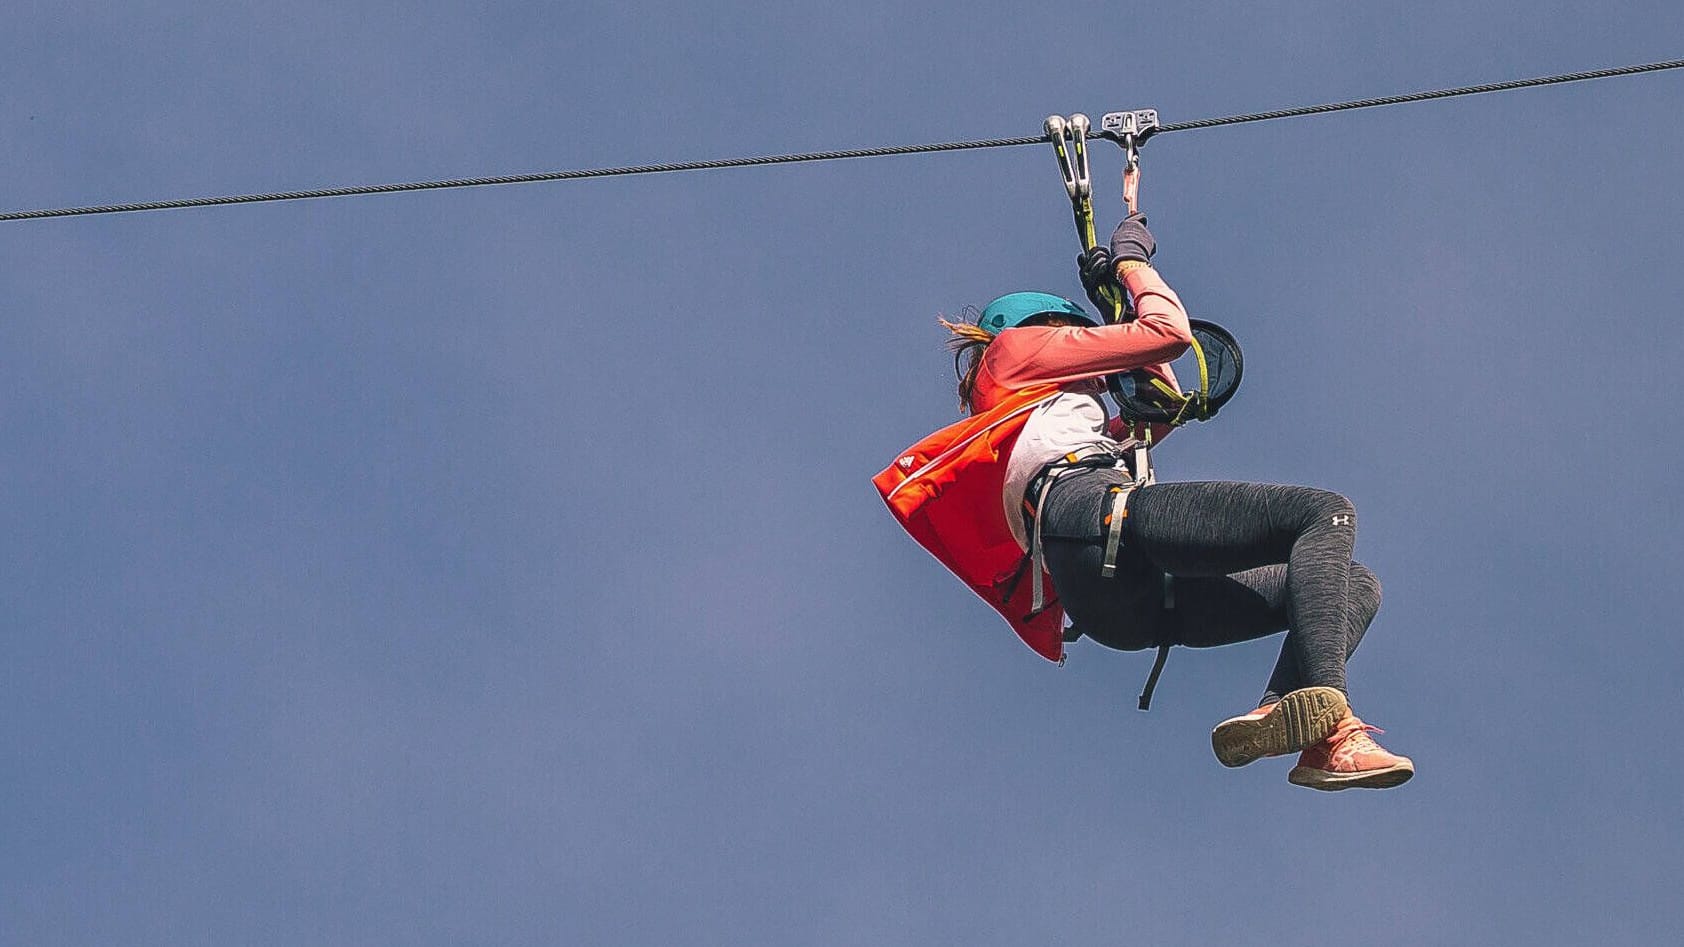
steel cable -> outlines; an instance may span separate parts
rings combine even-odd
[[[101,205],[0,213],[0,222],[338,197],[705,170],[983,149],[1046,143],[1049,139],[1045,136],[988,139],[862,149],[707,160],[689,162],[453,179]],[[1360,109],[1683,68],[1684,59],[1377,98],[1373,98],[1161,125],[1152,135]]]
[[[172,209],[459,188],[731,168],[1002,147],[1042,142],[1046,139],[1025,137],[885,147],[866,149],[707,160],[679,163],[590,169],[402,183],[117,204],[3,213],[0,221],[34,219]]]
[[[1384,97],[1229,116],[1225,117],[1161,125],[1156,133],[1201,129],[1283,118],[1297,117],[1479,94],[1660,71],[1684,67],[1684,60],[1672,60],[1646,64],[1486,84]]]

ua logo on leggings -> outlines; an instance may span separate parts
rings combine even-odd
[[[1353,514],[1336,514],[1332,516],[1332,525],[1337,526],[1349,526],[1353,525]]]

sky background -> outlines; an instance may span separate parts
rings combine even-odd
[[[1225,771],[1209,752],[1209,727],[1254,705],[1279,640],[1173,655],[1149,715],[1133,708],[1151,657],[1076,644],[1062,669],[1041,660],[894,525],[868,480],[904,446],[957,416],[937,315],[1030,287],[1080,297],[1068,206],[1048,147],[0,225],[0,944],[1290,944],[1335,937],[1379,944],[1662,943],[1684,937],[1684,770],[1671,737],[1684,710],[1678,366],[1684,359],[1684,73],[1672,73],[1166,136],[1146,148],[1142,200],[1160,244],[1159,268],[1195,314],[1229,325],[1246,347],[1246,383],[1218,420],[1180,432],[1158,455],[1161,476],[1308,483],[1346,492],[1363,515],[1357,554],[1384,580],[1387,602],[1351,669],[1353,704],[1419,772],[1395,792],[1317,794],[1288,785],[1283,760]],[[0,41],[0,210],[1039,134],[1045,115],[1155,106],[1166,122],[1668,59],[1684,54],[1684,5],[1543,2],[1051,4],[200,3],[10,0]],[[1102,229],[1116,223],[1118,153],[1101,142],[1093,159]]]

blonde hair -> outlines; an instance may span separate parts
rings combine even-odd
[[[973,322],[964,321],[954,322],[939,316],[937,321],[952,334],[946,345],[954,354],[955,373],[958,378],[958,397],[960,407],[968,413],[972,412],[976,377],[987,346],[994,340],[995,336]],[[969,363],[961,368],[960,363],[969,352]]]

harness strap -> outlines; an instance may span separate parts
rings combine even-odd
[[[1047,495],[1057,477],[1070,468],[1066,466],[1049,468],[1043,473],[1041,485],[1036,499],[1031,540],[1030,558],[1032,563],[1032,589],[1031,614],[1038,614],[1045,608],[1044,577],[1045,562],[1042,535],[1043,517],[1039,515]]]
[[[1150,701],[1170,651],[1171,644],[1161,644],[1148,678],[1139,699],[1138,708],[1142,711],[1149,710]],[[1166,611],[1175,609],[1174,576],[1168,573],[1163,573],[1163,606]]]
[[[1123,522],[1127,517],[1127,501],[1138,480],[1125,486],[1117,486],[1110,488],[1113,495],[1111,510],[1103,519],[1108,528],[1104,555],[1101,571],[1101,576],[1108,579],[1115,575],[1118,556],[1120,548]]]
[[[1082,448],[1048,464],[1031,484],[1034,500],[1025,499],[1025,511],[1034,520],[1030,536],[1030,549],[1019,569],[1028,566],[1033,570],[1031,615],[1039,614],[1046,606],[1044,583],[1045,562],[1041,510],[1055,480],[1072,470],[1098,467],[1118,463],[1122,451],[1132,450],[1132,479],[1128,484],[1111,487],[1112,500],[1110,512],[1104,517],[1107,535],[1101,574],[1107,578],[1114,576],[1121,545],[1122,524],[1127,517],[1127,499],[1134,489],[1155,483],[1147,443],[1136,441],[1110,449],[1096,445]],[[1171,644],[1161,644],[1138,701],[1139,710],[1149,710],[1150,702],[1170,652]],[[1173,577],[1165,572],[1163,579],[1163,604],[1167,611],[1175,608]],[[1080,631],[1073,627],[1066,630],[1064,639],[1067,644],[1081,637]]]
[[[1109,578],[1114,576],[1120,547],[1123,522],[1127,517],[1127,501],[1132,491],[1138,487],[1150,485],[1155,482],[1148,445],[1143,441],[1135,441],[1132,447],[1131,471],[1133,478],[1129,484],[1112,488],[1113,497],[1111,511],[1103,519],[1108,528],[1105,551],[1101,572],[1102,577]]]
[[[1044,519],[1040,514],[1048,494],[1056,479],[1072,470],[1102,467],[1120,463],[1119,449],[1098,445],[1090,445],[1066,454],[1061,458],[1046,465],[1030,484],[1035,494],[1033,502],[1025,500],[1026,510],[1033,522],[1030,534],[1030,547],[1027,558],[1033,571],[1031,608],[1030,615],[1039,614],[1046,606],[1044,583],[1045,560],[1042,527]]]
[[[1142,711],[1149,710],[1151,699],[1161,673],[1169,655],[1171,645],[1165,644],[1159,646],[1155,660],[1138,702],[1138,709]]]

